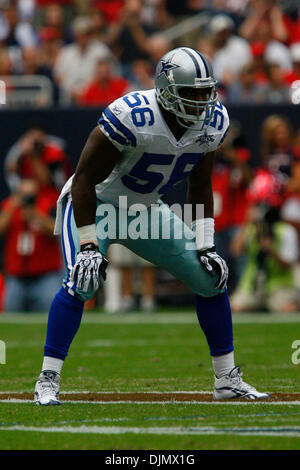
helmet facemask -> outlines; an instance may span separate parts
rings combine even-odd
[[[157,98],[159,103],[168,111],[174,113],[179,124],[186,128],[190,128],[192,124],[198,123],[202,123],[200,130],[206,129],[211,121],[218,97],[217,92],[217,81],[212,78],[210,79],[195,79],[196,85],[176,84],[177,85],[171,83],[163,89],[157,90]],[[191,99],[183,96],[185,95],[192,94],[196,96],[198,92],[193,92],[193,90],[198,90],[200,99]]]

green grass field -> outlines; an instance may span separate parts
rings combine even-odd
[[[61,390],[67,392],[61,407],[37,407],[32,402],[34,385],[41,366],[46,327],[46,317],[41,315],[0,315],[0,339],[6,343],[6,364],[0,365],[0,449],[189,449],[300,449],[300,366],[292,363],[292,343],[300,338],[300,315],[291,316],[253,315],[234,316],[236,363],[242,366],[246,380],[262,391],[282,394],[282,398],[275,402],[240,402],[213,403],[203,400],[174,401],[170,392],[212,392],[213,380],[210,357],[204,337],[193,313],[168,313],[117,315],[89,313],[85,317],[63,368]],[[142,399],[152,392],[168,392],[158,402]],[[123,399],[125,392],[132,392],[130,402]],[[105,393],[92,398],[92,393]],[[78,403],[78,392],[83,392]],[[113,392],[119,393],[117,399]]]

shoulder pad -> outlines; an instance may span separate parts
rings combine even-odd
[[[129,146],[136,147],[137,141],[136,129],[133,125],[130,114],[130,110],[122,98],[119,98],[109,105],[103,112],[98,122],[99,127],[109,140],[121,151]]]

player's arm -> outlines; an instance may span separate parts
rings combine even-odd
[[[78,228],[90,225],[95,223],[96,205],[96,195],[95,188],[96,184],[100,183],[106,179],[112,171],[116,164],[120,161],[121,155],[119,151],[105,136],[97,126],[91,133],[83,149],[73,178],[71,191],[73,204],[74,215],[77,227]]]
[[[88,291],[90,282],[92,282],[95,292],[99,286],[99,279],[100,275],[106,280],[106,270],[108,262],[105,258],[99,251],[96,233],[95,217],[97,205],[95,186],[105,180],[112,171],[116,164],[120,161],[121,153],[112,145],[97,126],[91,133],[82,152],[72,183],[71,189],[73,205],[74,216],[78,231],[80,240],[80,251],[77,255],[76,261],[71,273],[71,280],[75,282],[77,287],[84,292]]]
[[[188,180],[187,202],[192,204],[193,220],[196,220],[196,204],[204,204],[204,218],[213,218],[213,202],[212,179],[212,175],[216,152],[210,152],[200,159],[189,175]]]
[[[192,228],[195,232],[196,238],[196,246],[198,250],[198,254],[199,260],[208,273],[212,275],[218,274],[218,280],[215,287],[222,290],[226,285],[228,274],[228,269],[225,262],[216,252],[216,248],[214,244],[213,192],[212,185],[212,176],[216,151],[207,154],[202,158],[198,162],[193,169],[188,178],[188,183],[187,200],[192,206]],[[199,219],[199,213],[196,209],[199,204],[204,205],[204,211]]]

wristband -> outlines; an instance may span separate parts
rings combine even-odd
[[[204,219],[199,219],[192,221],[191,228],[194,232],[196,237],[195,241],[197,250],[201,250],[210,248],[214,246],[214,218],[202,218]]]
[[[99,249],[98,247],[95,243],[91,242],[87,242],[80,245],[80,251],[99,251]]]
[[[83,226],[78,228],[78,232],[80,240],[80,245],[91,242],[97,245],[96,226],[95,224],[91,224],[89,225]]]

